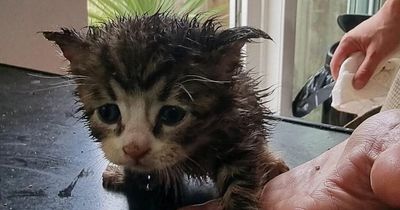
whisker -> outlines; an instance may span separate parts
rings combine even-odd
[[[48,84],[51,86],[55,86],[65,84],[75,84],[70,81],[72,80],[67,80],[65,81],[54,83]]]
[[[218,81],[214,80],[200,79],[195,78],[193,79],[188,79],[180,83],[183,83],[181,84],[186,83],[192,81],[206,82],[210,83],[223,84],[227,84],[232,82],[228,81]]]
[[[174,170],[169,170],[171,174],[170,175],[173,181],[173,189],[174,197],[177,198],[178,198],[178,194],[179,188],[178,183],[179,185],[179,176],[178,171],[179,173],[179,167],[173,169],[176,169]]]
[[[74,74],[69,74],[64,76],[67,76],[65,77],[72,78],[89,78],[89,76]]]
[[[197,166],[197,167],[205,172],[208,171],[204,169],[206,168],[204,168],[196,161],[191,158],[187,155],[185,155],[185,158]]]
[[[92,86],[96,84],[74,84],[70,83],[72,84],[68,84],[56,86],[49,87],[40,89],[36,89],[31,92],[39,92],[44,91],[51,90],[63,87],[76,86],[74,85],[83,86]]]
[[[80,81],[83,82],[87,81],[83,79],[74,79],[76,78],[72,79],[69,78],[65,79],[64,77],[64,81],[62,81],[55,83],[51,83],[47,85],[52,86],[56,86],[64,84],[71,84],[75,85],[76,84],[80,84]]]
[[[193,103],[194,101],[194,100],[190,92],[186,89],[184,85],[180,83],[178,83],[179,87],[180,88],[184,90],[191,100]]]
[[[39,74],[29,73],[27,73],[27,75],[38,78],[47,79],[63,79],[80,78],[88,78],[88,76],[80,75],[75,75],[71,74],[67,75],[51,76],[47,76]]]
[[[229,83],[232,81],[224,81],[214,80],[207,78],[203,76],[190,74],[189,75],[184,75],[186,76],[182,77],[182,79],[189,78],[195,78],[193,79],[185,80],[185,81],[181,83],[183,83],[187,81],[205,81],[214,83],[218,83],[223,84]],[[196,80],[196,78],[198,79],[200,80]]]
[[[110,162],[107,160],[103,158],[101,158],[103,157],[99,155],[97,156],[95,161],[91,163],[86,165],[86,168],[89,169],[95,170],[98,171],[102,171],[97,169],[99,169],[104,167],[105,168]]]
[[[66,75],[54,76],[47,76],[39,74],[29,73],[27,73],[27,75],[38,78],[47,79],[58,79],[66,77],[64,76]]]
[[[169,169],[170,168],[167,168],[163,170],[163,174],[165,178],[166,184],[165,182],[166,188],[166,189],[170,188],[171,184]]]
[[[92,148],[84,151],[82,152],[89,152],[90,153],[95,151],[99,151],[100,148],[98,147],[94,147],[96,148]]]

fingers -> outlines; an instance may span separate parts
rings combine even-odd
[[[363,62],[360,66],[358,70],[356,72],[353,81],[353,87],[356,89],[360,89],[364,87],[368,82],[371,77],[382,59],[381,55],[375,51],[371,52],[367,52],[367,54]]]
[[[358,49],[353,43],[352,39],[345,36],[344,36],[340,42],[334,54],[330,64],[331,69],[331,73],[334,79],[337,80],[340,68],[340,67],[345,59],[350,55],[355,52],[359,50]]]
[[[400,206],[400,158],[400,144],[396,144],[382,153],[380,155],[375,161],[371,171],[371,186],[374,192],[379,199],[385,203],[395,208],[399,208]]]
[[[396,208],[400,207],[400,141],[400,110],[390,110],[371,117],[368,121],[375,121],[380,124],[375,126],[376,130],[380,131],[380,134],[375,141],[375,147],[382,145],[376,150],[384,150],[377,155],[371,170],[370,178],[372,190],[379,199],[385,203],[390,205]],[[383,125],[386,130],[379,127],[379,125]],[[372,131],[369,135],[374,135]],[[384,143],[379,144],[379,140]]]
[[[382,55],[376,52],[374,48],[370,48],[367,52],[366,57],[355,74],[353,81],[353,87],[356,89],[360,89],[364,87],[367,83],[377,68],[379,64],[382,59]],[[338,77],[340,67],[346,58],[348,58],[351,54],[361,50],[354,42],[355,41],[351,38],[344,37],[335,51],[331,63],[330,62],[331,68],[331,73],[335,81]]]
[[[375,115],[369,118],[360,125],[356,129],[351,136],[347,147],[350,150],[345,152],[350,152],[354,150],[355,147],[361,146],[365,152],[371,159],[375,159],[386,149],[390,147],[395,143],[400,141],[400,110],[389,110]]]

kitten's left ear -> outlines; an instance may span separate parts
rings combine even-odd
[[[259,38],[269,39],[272,40],[272,39],[268,34],[263,31],[262,30],[246,26],[242,27],[237,27],[228,29],[223,31],[218,35],[218,39],[220,42],[220,48],[224,51],[229,52],[229,54],[240,56],[240,51],[244,44],[252,41],[252,39]]]
[[[61,49],[65,58],[66,58],[71,62],[77,61],[77,60],[82,54],[86,52],[86,46],[83,40],[79,34],[76,31],[68,29],[62,28],[62,31],[58,32],[42,32],[45,38],[51,41],[54,41]]]

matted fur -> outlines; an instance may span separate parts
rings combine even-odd
[[[242,66],[241,46],[255,38],[271,39],[264,31],[248,27],[241,27],[222,30],[219,23],[213,18],[201,22],[198,18],[178,17],[164,13],[133,17],[122,17],[98,27],[88,27],[85,33],[63,28],[61,32],[43,32],[46,38],[57,43],[71,64],[71,74],[76,75],[77,93],[93,136],[102,143],[114,141],[128,132],[136,132],[135,128],[128,131],[130,125],[122,121],[114,125],[104,125],[95,118],[96,109],[107,101],[122,104],[137,104],[139,100],[143,100],[143,111],[150,114],[140,115],[128,107],[126,113],[143,118],[151,132],[150,141],[166,149],[170,144],[172,153],[165,153],[163,157],[172,157],[170,161],[148,169],[137,170],[131,164],[124,165],[130,176],[153,174],[158,183],[176,189],[184,174],[201,179],[207,176],[214,180],[222,198],[221,202],[225,210],[243,210],[258,209],[258,197],[263,185],[270,179],[287,170],[285,164],[270,153],[267,147],[268,129],[269,122],[265,120],[270,111],[264,106],[262,100],[269,92],[257,88],[258,83]],[[171,103],[184,107],[188,114],[183,122],[176,126],[165,126],[157,123],[156,107]]]

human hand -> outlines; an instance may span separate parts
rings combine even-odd
[[[334,54],[330,65],[333,78],[337,79],[339,73],[340,67],[344,60],[352,54],[359,51],[364,53],[365,57],[362,63],[356,72],[353,81],[353,87],[357,89],[363,88],[367,83],[380,63],[388,58],[400,45],[400,1],[396,0],[389,0],[384,5],[375,15],[363,22],[352,30],[345,34],[342,38]]]
[[[356,129],[349,139],[324,153],[318,157],[279,176],[270,181],[265,187],[261,200],[262,209],[275,210],[290,210],[294,209],[309,210],[320,210],[329,209],[352,210],[356,209],[371,210],[388,210],[400,208],[400,110],[393,110],[373,116]],[[215,210],[220,209],[217,201],[212,201],[203,205],[187,207],[183,210]]]

